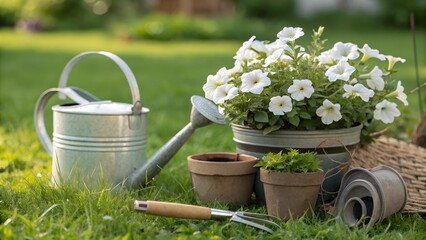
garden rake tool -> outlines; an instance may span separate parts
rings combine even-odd
[[[248,225],[265,231],[272,234],[275,232],[271,228],[280,228],[280,226],[273,221],[280,221],[279,218],[266,214],[243,212],[235,212],[199,206],[175,203],[155,201],[139,201],[137,200],[134,202],[135,206],[135,210],[141,211],[151,215],[180,218],[191,219],[209,220],[210,219],[225,219],[229,218],[230,220]]]

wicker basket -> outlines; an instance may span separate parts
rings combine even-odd
[[[386,165],[392,167],[400,173],[406,182],[408,193],[408,200],[403,212],[407,212],[426,213],[426,149],[418,146],[400,141],[392,138],[381,137],[376,140],[376,142],[363,148],[357,148],[353,155],[353,158],[351,162],[351,168],[354,167],[371,168],[380,165]]]

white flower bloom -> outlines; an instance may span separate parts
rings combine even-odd
[[[400,116],[400,112],[397,108],[397,104],[387,101],[388,100],[383,100],[383,101],[379,103],[376,105],[376,109],[374,112],[374,119],[379,120],[380,120],[384,123],[392,123],[394,120],[394,118]]]
[[[42,175],[41,173],[37,173],[36,175],[39,179],[40,177],[41,179]]]
[[[344,81],[348,81],[349,80],[351,75],[356,69],[352,66],[346,61],[344,60],[340,60],[337,64],[332,66],[326,71],[325,76],[327,76],[330,82],[333,82],[339,79]]]
[[[384,85],[385,83],[382,77],[383,76],[383,72],[378,68],[380,67],[375,66],[372,71],[368,74],[367,84],[370,88],[375,89],[379,91],[381,91],[384,89]]]
[[[232,99],[238,95],[238,88],[235,87],[234,84],[227,84],[225,85],[219,86],[215,91],[213,97],[213,101],[217,104],[221,104],[228,100]]]
[[[402,102],[405,106],[408,106],[407,96],[404,92],[404,88],[401,84],[401,81],[398,81],[397,88],[397,96],[396,98]]]
[[[255,50],[255,51],[260,52],[268,53],[269,51],[264,42],[263,41],[255,40],[251,43],[251,46],[250,47]]]
[[[284,113],[289,112],[292,110],[292,102],[290,97],[286,96],[275,96],[270,99],[269,107],[268,109],[275,115],[284,115]]]
[[[335,121],[335,122],[339,121],[342,117],[341,113],[340,112],[340,104],[334,104],[330,101],[327,99],[323,101],[323,105],[319,107],[316,111],[317,116],[321,117],[321,121],[325,124],[328,125]]]
[[[264,68],[265,67],[267,67],[272,64],[276,62],[280,59],[281,55],[283,55],[284,50],[283,49],[279,49],[275,51],[274,51],[272,55],[268,56],[265,60]]]
[[[337,42],[334,46],[330,51],[331,56],[335,59],[338,60],[353,60],[358,58],[359,56],[358,48],[356,44],[348,43]]]
[[[375,49],[371,49],[368,45],[369,44],[364,44],[363,48],[359,49],[363,54],[363,57],[361,58],[361,62],[364,62],[371,58],[376,58],[382,61],[386,60],[385,56],[384,55],[379,53],[379,51]]]
[[[272,54],[274,52],[279,49],[284,49],[289,47],[286,42],[283,41],[279,39],[275,40],[275,41],[265,45],[269,49],[268,53],[269,52],[268,56]]]
[[[304,35],[303,29],[299,27],[294,28],[292,27],[284,27],[281,31],[277,33],[277,36],[280,40],[285,42],[294,41]]]
[[[389,55],[385,55],[385,56],[388,61],[388,69],[386,70],[390,71],[392,70],[396,62],[406,63],[405,62],[406,60],[402,58],[398,57],[396,57]]]
[[[243,92],[250,92],[256,94],[260,94],[263,90],[263,88],[270,85],[271,83],[270,79],[267,76],[268,73],[264,73],[260,70],[259,69],[243,74],[242,73],[241,80],[242,81],[241,90]]]
[[[256,37],[257,36],[252,36],[249,40],[245,41],[242,45],[237,51],[236,55],[240,55],[248,49],[250,49],[251,46]]]
[[[322,52],[318,57],[315,58],[319,61],[320,64],[325,65],[333,65],[336,60],[334,59],[330,53],[330,50]]]
[[[246,49],[246,50],[235,56],[234,55],[235,63],[236,64],[242,64],[246,62],[249,63],[252,61],[257,60],[257,57],[260,55],[254,51],[250,49]]]
[[[368,102],[370,98],[374,96],[374,91],[370,89],[367,88],[361,84],[357,84],[353,86],[351,85],[345,84],[344,87],[345,92],[343,95],[343,97],[347,98],[352,97],[360,97],[364,102]]]
[[[311,81],[307,79],[299,80],[295,79],[294,81],[293,79],[293,85],[291,85],[288,89],[288,93],[291,94],[291,98],[292,98],[297,101],[303,100],[305,98],[310,98],[314,92],[314,88],[312,87],[312,83]]]
[[[209,75],[207,79],[207,82],[203,85],[203,89],[205,93],[205,97],[208,99],[213,100],[213,95],[215,91],[218,87],[223,85],[227,83],[230,79],[228,74],[229,74],[228,70],[224,67],[218,71],[216,75]]]
[[[249,61],[256,58],[258,55],[256,52],[250,49],[252,45],[252,44],[255,40],[256,36],[252,36],[249,40],[245,41],[242,45],[237,51],[235,56],[233,57],[236,61],[236,63],[242,63],[245,61]]]
[[[228,74],[229,76],[234,74],[243,72],[243,68],[242,68],[241,64],[235,64],[234,67],[228,70]]]

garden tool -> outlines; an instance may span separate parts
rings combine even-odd
[[[275,221],[280,221],[280,219],[270,215],[257,213],[243,212],[235,212],[199,206],[176,203],[155,201],[141,201],[135,200],[134,205],[135,203],[134,209],[152,215],[168,217],[191,219],[207,220],[212,219],[229,219],[232,221],[242,223],[265,231],[272,234],[274,233],[273,228],[282,228]]]
[[[128,65],[120,57],[108,52],[84,52],[73,58],[65,67],[60,77],[59,87],[46,90],[40,97],[36,105],[34,119],[38,136],[45,149],[53,157],[52,170],[53,180],[57,184],[64,180],[70,179],[74,174],[80,177],[86,185],[97,185],[100,179],[111,185],[122,185],[132,188],[144,186],[165,166],[172,157],[183,145],[196,129],[212,123],[225,124],[225,120],[214,103],[200,96],[192,96],[191,101],[193,105],[190,122],[178,133],[147,160],[146,153],[147,133],[146,120],[149,110],[142,105],[136,80]],[[131,104],[101,100],[84,90],[74,87],[67,87],[68,77],[75,64],[87,57],[93,55],[101,55],[114,61],[124,73],[130,87],[133,103]],[[73,103],[53,106],[53,144],[46,130],[44,120],[44,113],[48,100],[58,92],[60,97],[72,99]]]

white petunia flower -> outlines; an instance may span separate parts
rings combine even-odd
[[[310,98],[314,92],[314,88],[312,87],[312,83],[311,81],[307,79],[299,80],[295,79],[294,81],[293,79],[293,85],[292,85],[288,88],[288,92],[294,100],[299,101],[303,100],[305,98]]]
[[[292,110],[292,102],[290,97],[286,96],[275,96],[270,99],[269,106],[269,111],[270,111],[275,115],[284,115],[284,113],[289,112]]]
[[[233,57],[236,61],[235,60],[236,64],[240,64],[246,61],[248,61],[248,62],[256,58],[257,58],[258,54],[254,51],[251,48],[252,44],[255,40],[256,36],[252,36],[249,40],[245,41],[242,45],[237,51],[235,56]]]
[[[319,61],[320,64],[325,65],[332,65],[334,64],[336,60],[334,59],[330,53],[330,50],[322,52],[318,57],[315,58]]]
[[[348,43],[337,42],[334,46],[330,51],[331,56],[335,59],[338,60],[353,60],[358,58],[359,56],[358,48],[356,44]]]
[[[367,75],[368,78],[366,82],[367,82],[367,84],[370,88],[375,89],[379,91],[381,91],[384,89],[384,85],[385,83],[382,77],[384,75],[382,71],[378,68],[380,67],[375,66],[371,72]]]
[[[343,97],[347,98],[352,97],[360,97],[364,102],[368,102],[370,98],[374,96],[374,91],[370,89],[367,88],[361,84],[357,84],[353,86],[351,85],[345,84],[343,88],[344,88],[345,92],[343,95]]]
[[[205,93],[205,97],[208,99],[213,100],[213,95],[215,91],[218,87],[223,85],[227,83],[230,79],[228,74],[229,74],[228,70],[224,67],[218,71],[216,75],[209,75],[207,79],[207,82],[203,85],[203,89]]]
[[[242,68],[241,64],[235,64],[234,67],[228,70],[228,74],[229,76],[234,74],[243,72],[243,68]]]
[[[365,62],[369,59],[372,58],[376,58],[382,61],[386,60],[385,56],[384,55],[379,53],[379,51],[375,49],[371,49],[368,45],[369,44],[364,44],[363,48],[359,49],[363,54],[363,57],[361,58],[361,62]]]
[[[249,40],[245,41],[242,45],[237,51],[236,55],[240,55],[246,51],[248,48],[249,50],[251,46],[253,41],[255,40],[256,36],[252,36]]]
[[[279,61],[280,58],[283,54],[284,50],[283,49],[279,49],[275,51],[271,54],[273,55],[268,56],[265,60],[265,62],[264,67],[267,67],[272,64],[278,61]]]
[[[323,105],[319,107],[316,111],[317,116],[321,117],[321,121],[325,124],[328,125],[335,121],[335,122],[339,121],[342,117],[341,113],[340,112],[340,104],[334,104],[330,101],[327,99],[323,101]]]
[[[279,39],[275,40],[275,41],[265,45],[269,49],[268,53],[269,52],[268,56],[272,54],[274,52],[279,49],[284,49],[289,48],[289,47],[286,42],[283,41]]]
[[[388,69],[386,70],[390,71],[392,70],[396,62],[406,63],[405,62],[406,60],[402,58],[398,57],[396,57],[389,55],[385,55],[385,56],[388,61]]]
[[[260,94],[263,90],[263,88],[270,85],[272,83],[267,75],[269,73],[264,73],[260,70],[258,69],[256,70],[242,74],[241,79],[242,82],[241,89],[242,92],[250,92],[256,94]]]
[[[284,27],[281,31],[277,33],[277,36],[280,40],[285,42],[294,41],[304,35],[303,29],[299,27],[294,28],[292,27]]]
[[[399,100],[406,106],[408,105],[407,96],[404,92],[404,88],[401,84],[401,81],[398,81],[397,88],[395,91],[387,95],[390,96],[395,96],[396,94],[396,98]]]
[[[351,75],[356,69],[352,66],[346,61],[344,60],[340,60],[337,64],[332,66],[326,71],[325,76],[327,76],[330,82],[333,82],[339,79],[344,81],[348,81],[349,80]]]
[[[234,84],[228,84],[218,87],[215,91],[213,97],[213,101],[217,104],[221,104],[228,100],[232,99],[238,95],[238,88],[235,87]]]
[[[399,100],[406,106],[408,106],[407,96],[404,92],[404,88],[401,84],[401,81],[398,81],[397,88],[398,95],[397,98]]]
[[[251,43],[251,46],[250,47],[255,50],[255,51],[260,52],[268,53],[269,51],[267,47],[263,41],[255,40]]]
[[[394,120],[394,118],[400,116],[400,112],[397,108],[397,104],[387,101],[388,100],[383,100],[383,101],[379,103],[376,105],[376,109],[374,112],[374,119],[379,120],[380,120],[384,123],[392,123]]]

